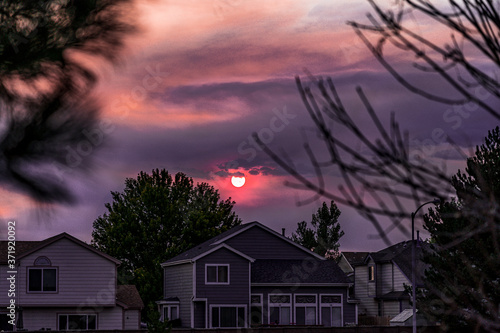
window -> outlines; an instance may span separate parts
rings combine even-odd
[[[298,325],[316,325],[317,311],[316,295],[295,295],[295,323]]]
[[[57,268],[28,268],[28,292],[57,292]]]
[[[368,266],[368,280],[370,281],[374,281],[375,279],[375,267],[373,266]]]
[[[287,294],[269,294],[269,324],[282,325],[290,325],[291,321],[291,296]]]
[[[251,297],[251,314],[250,321],[251,325],[257,326],[262,325],[262,313],[263,309],[262,298],[262,294],[252,294]]]
[[[206,284],[229,284],[229,265],[225,264],[226,265],[219,265],[207,264],[206,267]]]
[[[320,303],[321,311],[321,324],[326,327],[334,327],[343,326],[342,315],[342,295],[321,295],[321,305]]]
[[[211,328],[241,328],[246,327],[246,306],[211,306]]]
[[[163,315],[163,320],[166,321],[170,321],[175,320],[179,318],[179,306],[177,305],[166,305],[164,306]]]
[[[83,314],[85,315],[77,314],[61,314],[58,318],[58,322],[59,326],[58,330],[97,330],[97,315],[93,314]]]

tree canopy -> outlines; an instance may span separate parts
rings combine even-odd
[[[126,277],[126,283],[132,282],[137,286],[146,307],[161,299],[163,287],[161,263],[241,223],[241,221],[233,211],[234,202],[229,199],[221,200],[218,190],[206,183],[193,184],[193,179],[180,172],[173,176],[165,170],[156,169],[150,174],[141,171],[136,179],[126,178],[124,192],[112,192],[113,202],[105,205],[108,211],[93,222],[92,245],[98,249],[122,261],[119,274]]]
[[[335,257],[338,252],[340,244],[339,241],[344,234],[338,221],[338,219],[341,213],[336,204],[332,200],[329,208],[325,201],[322,205],[312,217],[311,224],[313,228],[309,228],[306,221],[299,222],[296,232],[292,234],[292,240],[297,243],[309,249],[322,256]]]
[[[444,202],[426,216],[424,226],[431,234],[431,247],[433,251],[424,255],[424,260],[429,266],[425,275],[426,292],[417,303],[431,319],[439,320],[447,331],[462,332],[498,332],[500,328],[499,308],[500,304],[500,218],[498,208],[500,201],[500,131],[498,127],[489,132],[484,144],[476,148],[476,154],[467,160],[467,167],[464,172],[459,171],[451,180],[457,196],[455,200]]]

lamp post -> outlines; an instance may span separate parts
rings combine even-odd
[[[436,205],[440,203],[440,199],[434,199],[434,200],[426,202],[422,204],[411,214],[412,224],[411,223],[412,229],[412,296],[413,314],[412,319],[413,333],[417,333],[416,305],[416,249],[414,228],[414,220],[415,216],[420,209],[424,206],[428,204],[432,203]]]

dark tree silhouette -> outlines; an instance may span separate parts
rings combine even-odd
[[[309,249],[322,256],[325,256],[329,258],[337,258],[339,254],[340,239],[344,234],[338,221],[338,219],[341,213],[336,204],[331,200],[329,208],[325,201],[315,214],[312,215],[311,224],[313,228],[309,228],[306,221],[299,222],[296,232],[292,234],[292,240],[297,243]]]
[[[499,285],[500,267],[500,218],[498,208],[500,200],[500,128],[495,129],[489,132],[484,144],[476,148],[476,154],[467,160],[467,167],[464,172],[459,171],[452,179],[453,186],[456,191],[457,198],[442,204],[426,216],[424,226],[431,234],[431,252],[424,254],[424,262],[429,265],[425,275],[425,292],[419,297],[418,306],[432,321],[440,321],[443,329],[450,332],[498,332],[500,328],[500,289]]]
[[[21,1],[7,0],[0,3],[0,162],[0,181],[12,189],[26,193],[38,202],[71,202],[75,196],[63,181],[63,173],[72,177],[90,165],[92,152],[99,147],[89,142],[89,134],[98,137],[98,105],[90,100],[91,90],[97,79],[96,74],[86,63],[103,59],[113,62],[117,60],[124,36],[134,30],[132,22],[126,14],[126,7],[131,0],[100,0],[62,1],[56,0],[34,1]],[[73,154],[78,148],[81,156]],[[90,56],[83,59],[82,55]]]

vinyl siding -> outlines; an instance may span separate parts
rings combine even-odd
[[[246,259],[224,248],[222,248],[200,259],[196,263],[196,298],[207,298],[209,304],[248,304],[250,288],[249,283],[249,261]],[[205,264],[229,264],[229,285],[221,285],[205,284]]]
[[[190,327],[191,323],[191,304],[193,296],[193,264],[189,263],[173,266],[168,266],[164,268],[164,298],[173,297],[178,297],[180,301],[179,310],[179,317],[181,320],[182,327]]]
[[[140,329],[140,311],[138,310],[125,310],[123,316],[124,325],[123,329],[128,330],[135,330]]]
[[[396,291],[401,291],[405,290],[404,285],[408,285],[411,286],[411,281],[407,278],[406,277],[397,266],[394,266],[394,287]]]
[[[358,309],[359,314],[365,314],[370,316],[374,316],[378,314],[378,307],[377,303],[374,299],[374,283],[368,283],[368,266],[355,266],[355,293],[355,297],[360,300],[360,303]],[[369,284],[372,290],[369,294]]]
[[[116,264],[109,260],[67,239],[63,238],[19,260],[20,265],[17,276],[18,299],[17,303],[22,306],[78,306],[82,307],[87,306],[100,307],[115,306],[116,298]],[[57,293],[27,293],[27,279],[28,267],[33,267],[34,261],[40,256],[45,256],[49,258],[52,266],[57,268]]]
[[[78,308],[56,308],[40,308],[34,309],[28,308],[24,308],[23,315],[24,328],[30,331],[40,330],[42,328],[49,328],[52,330],[58,330],[58,314],[86,314],[97,313],[97,328],[100,330],[119,330],[123,329],[122,313],[122,309],[118,307],[112,308],[105,308],[95,309],[92,311],[83,311]]]
[[[383,295],[395,290],[394,287],[394,267],[391,262],[386,264],[382,264],[377,266],[379,273],[377,277],[377,295]]]
[[[233,248],[244,253],[249,256],[255,259],[299,259],[307,257],[308,253],[282,239],[277,235],[272,234],[258,227],[254,227],[240,234],[239,234],[224,242]]]

